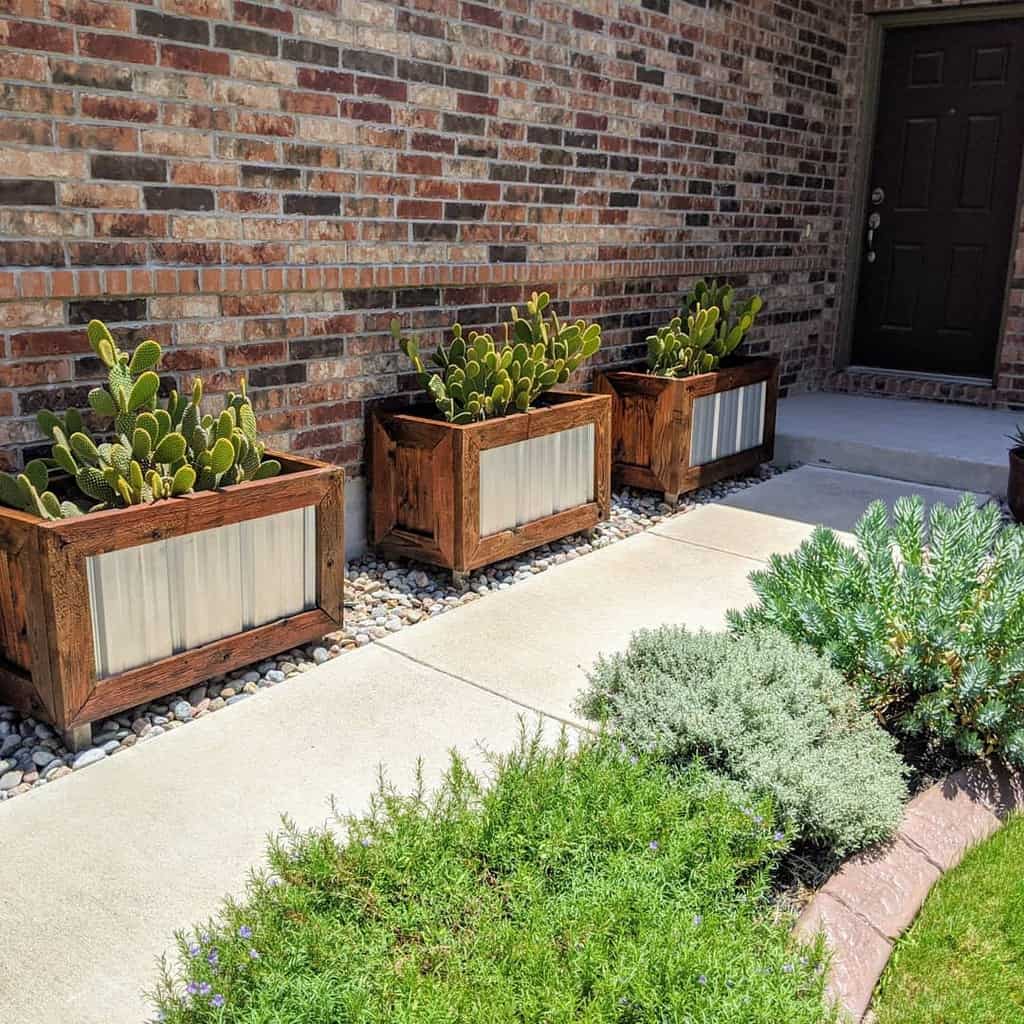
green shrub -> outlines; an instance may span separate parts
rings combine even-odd
[[[856,529],[857,549],[844,545],[831,530],[819,529],[792,555],[772,557],[768,568],[750,577],[761,603],[730,618],[735,630],[772,625],[823,653],[856,685],[864,702],[894,732],[916,736],[969,757],[998,753],[1018,765],[1024,761],[1024,531],[1004,526],[994,504],[980,508],[966,495],[957,507],[933,506],[926,527],[923,503],[919,497],[898,500],[891,516],[882,502],[871,504]]]
[[[677,626],[636,633],[626,651],[598,661],[581,705],[587,715],[608,721],[632,747],[655,750],[679,764],[700,755],[713,769],[752,792],[772,795],[782,817],[804,838],[845,853],[886,837],[897,827],[906,795],[903,763],[895,751],[893,740],[859,707],[856,693],[824,659],[773,631],[732,638],[726,634],[691,633]]]
[[[769,804],[756,808],[763,822],[710,788],[702,771],[672,772],[666,765],[625,757],[611,741],[588,742],[574,755],[564,740],[556,750],[544,750],[534,738],[494,763],[495,782],[487,789],[455,758],[437,795],[380,793],[370,817],[344,821],[345,842],[325,830],[292,836],[271,846],[272,877],[256,877],[244,904],[228,906],[218,921],[181,940],[181,963],[175,978],[165,978],[157,998],[167,1021],[263,1024],[665,1024],[689,1020],[733,1024],[809,1024],[833,1018],[822,1008],[820,949],[800,949],[766,901],[766,882],[782,844],[774,840]]]

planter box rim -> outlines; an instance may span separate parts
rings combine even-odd
[[[681,384],[709,380],[723,373],[738,369],[755,367],[763,363],[766,369],[774,368],[779,362],[779,357],[771,354],[761,356],[743,356],[707,373],[678,377],[671,377],[650,373],[645,370],[635,370],[626,368],[599,370],[598,372],[608,377],[612,376],[634,378],[641,378]],[[640,365],[642,359],[628,365]]]
[[[610,401],[608,396],[591,392],[575,391],[546,392],[546,394],[565,400],[556,401],[533,407],[525,412],[515,412],[462,424],[451,423],[438,413],[434,416],[422,414],[435,408],[423,402],[407,409],[375,409],[372,414],[379,418],[399,418],[403,420],[426,423],[460,432],[470,432],[498,424],[504,424],[534,417],[548,415],[569,405],[587,403],[595,404]]]
[[[128,521],[128,517],[139,519],[152,514],[155,509],[164,509],[171,503],[180,504],[183,511],[197,502],[208,502],[215,496],[249,494],[254,500],[261,493],[284,481],[307,476],[320,475],[327,471],[344,475],[344,468],[312,458],[268,449],[263,454],[268,458],[274,458],[282,462],[282,472],[276,476],[258,480],[246,481],[212,490],[193,492],[140,505],[113,508],[66,519],[45,520],[26,512],[0,505],[0,520],[7,518],[42,530],[53,531],[69,535],[83,528],[86,522],[90,525],[107,520]]]

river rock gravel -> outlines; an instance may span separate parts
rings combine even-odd
[[[684,496],[676,508],[665,504],[657,494],[626,488],[614,492],[610,520],[597,526],[590,537],[575,535],[473,573],[465,590],[454,586],[449,572],[414,562],[385,560],[368,553],[346,565],[344,628],[318,641],[183,690],[94,723],[91,746],[77,753],[69,752],[51,727],[0,703],[0,802],[4,802],[126,751],[278,685],[340,655],[496,591],[505,590],[527,578],[648,529],[664,520],[758,484],[781,471],[766,465],[753,474],[718,483]]]

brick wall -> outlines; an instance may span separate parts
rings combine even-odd
[[[826,374],[821,386],[836,391],[959,402],[968,404],[1024,407],[1024,212],[1018,210],[1018,239],[1014,256],[1006,325],[1001,341],[994,387],[883,373],[838,371]],[[835,281],[840,292],[847,269],[845,264],[848,233],[864,229],[864,212],[852,207],[854,155],[872,144],[869,128],[863,124],[862,103],[869,18],[873,15],[923,9],[928,10],[977,6],[976,0],[854,0],[850,5],[850,30],[847,62],[842,72],[843,128],[837,176],[835,250],[834,255]],[[837,331],[827,335],[824,356],[827,366],[842,365],[835,348],[839,339]],[[997,7],[1013,0],[986,0],[985,7]]]
[[[547,287],[564,313],[599,319],[605,330],[605,361],[631,357],[697,274],[727,275],[764,293],[769,303],[753,345],[782,355],[784,387],[812,386],[822,378],[835,284],[830,265],[847,0],[632,0],[460,2],[456,0],[301,0],[267,6],[242,0],[157,0],[153,5],[82,0],[0,0],[0,460],[13,464],[39,444],[33,414],[43,405],[81,404],[99,372],[79,325],[101,316],[126,340],[152,335],[165,344],[168,384],[200,374],[214,391],[246,374],[272,444],[325,457],[362,473],[364,403],[413,386],[386,328],[396,309],[407,325],[432,335],[451,322],[492,324],[500,307]]]

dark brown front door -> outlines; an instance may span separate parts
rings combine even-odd
[[[1003,20],[891,29],[886,34],[867,206],[858,225],[862,238],[859,294],[852,355],[856,365],[989,378],[993,372],[1016,209],[1024,120],[1024,20]]]

